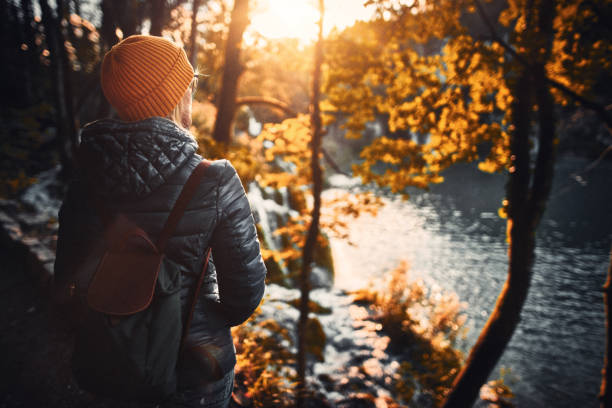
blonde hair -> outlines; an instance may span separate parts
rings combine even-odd
[[[181,98],[177,104],[166,116],[166,118],[172,121],[179,127],[186,130],[190,137],[197,142],[196,137],[190,131],[189,126],[186,127],[183,121],[183,109],[184,105],[183,100],[184,102],[185,97],[188,93],[191,94],[191,84],[185,93],[183,98]],[[188,96],[191,98],[191,95]]]
[[[183,96],[178,102],[174,108],[170,111],[166,117],[174,122],[179,126],[185,128],[182,118],[183,112],[182,110],[183,106],[183,102],[188,93],[190,102],[192,101],[193,88],[196,86],[197,82],[198,71],[196,68],[194,77],[188,86]]]
[[[166,117],[176,123],[178,126],[183,127],[181,119],[181,109],[180,104],[181,106],[181,101],[179,101],[179,102],[170,112]]]

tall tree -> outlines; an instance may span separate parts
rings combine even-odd
[[[75,114],[74,103],[74,99],[75,95],[74,91],[72,75],[73,71],[66,48],[67,40],[62,29],[64,21],[68,31],[72,31],[69,15],[69,9],[67,6],[67,0],[56,0],[57,16],[57,27],[59,44],[57,57],[61,60],[61,67],[63,70],[64,102],[66,107],[68,136],[72,155],[74,156],[75,150],[78,145],[79,138],[78,134],[79,124],[78,116]]]
[[[444,407],[470,407],[478,397],[480,387],[486,382],[510,340],[520,320],[520,315],[529,289],[535,252],[535,232],[546,206],[553,178],[555,129],[554,106],[546,80],[545,66],[550,55],[553,35],[552,30],[555,8],[553,0],[543,0],[536,3],[534,8],[524,10],[527,23],[524,31],[518,34],[530,39],[525,44],[528,60],[532,61],[531,67],[520,67],[513,95],[512,116],[513,129],[510,141],[511,166],[507,191],[508,206],[509,254],[508,277],[492,313],[470,353],[463,368],[457,377],[445,402]],[[536,103],[538,107],[537,113],[538,149],[535,161],[531,157],[529,137],[532,126],[531,119]]]
[[[109,49],[118,41],[131,35],[140,33],[144,21],[147,16],[147,11],[149,11],[151,22],[151,34],[154,27],[157,29],[157,14],[153,13],[153,10],[147,10],[146,5],[158,6],[158,0],[154,3],[140,0],[102,0],[100,5],[102,10],[102,20],[100,30],[103,44],[102,51],[104,52]],[[162,24],[165,14],[165,8],[161,8]]]
[[[309,307],[310,279],[315,247],[319,237],[321,205],[322,179],[322,171],[320,163],[322,137],[323,133],[320,107],[321,67],[323,63],[323,34],[324,0],[319,0],[320,18],[318,24],[318,38],[315,44],[312,79],[310,111],[311,137],[311,164],[313,205],[312,214],[303,249],[300,279],[300,296],[298,330],[298,353],[297,357],[298,373],[298,382],[297,407],[305,407],[306,387],[306,339],[309,316]]]
[[[193,0],[192,5],[192,11],[191,26],[189,46],[189,59],[193,67],[197,67],[197,53],[198,49],[197,44],[197,36],[198,32],[197,25],[197,15],[200,8],[201,0]]]
[[[609,102],[610,95],[600,93],[598,83],[609,76],[609,58],[612,48],[609,36],[599,36],[594,33],[605,32],[605,15],[603,2],[535,0],[526,2],[509,0],[497,20],[492,22],[479,0],[424,1],[408,3],[381,0],[369,2],[377,4],[381,17],[374,22],[358,24],[331,41],[327,55],[330,68],[326,89],[329,103],[340,113],[349,136],[359,137],[366,123],[380,117],[387,118],[389,133],[377,138],[361,152],[363,160],[353,170],[365,180],[388,186],[395,192],[403,192],[407,186],[426,187],[431,183],[444,181],[439,172],[456,162],[482,159],[482,151],[489,152],[478,167],[485,171],[506,171],[508,175],[507,197],[500,212],[507,217],[509,245],[508,277],[490,317],[447,398],[445,407],[466,407],[471,406],[514,333],[530,284],[534,259],[535,232],[546,206],[553,177],[555,134],[555,105],[567,105],[575,102],[598,113],[607,124],[609,119],[603,107]],[[483,21],[484,30],[472,30],[463,24],[476,18]],[[504,37],[496,31],[501,28],[508,34]]]
[[[163,27],[166,22],[167,18],[167,0],[151,0],[150,3],[150,34],[156,36],[161,36]]]
[[[77,131],[78,127],[74,113],[72,87],[70,75],[71,70],[66,53],[64,36],[61,29],[61,24],[64,8],[64,0],[57,0],[57,18],[46,0],[40,0],[43,23],[45,28],[46,44],[48,48],[51,62],[53,89],[55,104],[57,134],[62,171],[66,175],[71,174],[74,169],[73,154],[78,136]]]
[[[216,141],[229,144],[232,138],[232,123],[235,115],[238,84],[239,79],[243,71],[243,67],[240,61],[240,51],[243,34],[249,22],[248,14],[249,8],[249,0],[235,0],[233,9],[231,13],[231,19],[225,47],[225,58],[220,91],[218,98],[217,113],[213,133],[213,137]]]
[[[24,64],[24,72],[25,80],[24,82],[26,97],[30,105],[34,99],[38,99],[39,93],[37,88],[34,84],[33,78],[37,73],[37,69],[39,65],[36,50],[35,33],[33,25],[34,23],[34,18],[31,0],[21,0],[20,3],[23,16],[22,18],[23,22],[22,22],[24,38],[24,44],[28,47],[24,51],[25,55]]]

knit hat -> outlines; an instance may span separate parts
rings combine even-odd
[[[155,116],[167,116],[176,106],[187,90],[194,76],[194,71],[183,49],[165,38],[153,36],[133,35],[116,44],[106,54],[102,62],[101,75],[101,83],[103,92],[108,101],[117,111],[121,119],[128,121],[136,121]]]

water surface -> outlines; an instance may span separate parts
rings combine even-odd
[[[610,180],[612,165],[605,162],[577,182],[573,175],[586,167],[588,162],[581,159],[564,159],[557,168],[549,207],[538,231],[536,256],[531,287],[522,315],[522,319],[493,376],[498,378],[501,366],[511,370],[506,379],[517,396],[516,401],[519,407],[596,407],[604,349],[604,320],[601,287],[605,280],[612,233],[612,192]],[[385,199],[387,204],[376,217],[365,215],[350,223],[349,235],[351,243],[333,238],[332,245],[336,267],[336,288],[350,290],[366,286],[369,281],[396,267],[401,260],[409,261],[411,276],[456,292],[468,305],[466,312],[469,318],[467,337],[461,346],[466,352],[472,346],[485,323],[506,278],[507,270],[507,246],[505,240],[505,222],[496,215],[504,194],[504,176],[479,173],[470,166],[463,166],[448,174],[446,182],[426,193],[415,193],[408,202],[391,196]],[[325,194],[335,194],[332,189]]]

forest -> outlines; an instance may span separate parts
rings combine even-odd
[[[118,402],[100,401],[80,390],[69,374],[69,335],[49,326],[47,289],[53,280],[53,264],[58,227],[58,211],[69,182],[79,173],[77,155],[82,127],[97,119],[118,117],[101,90],[101,59],[116,43],[137,33],[164,37],[182,46],[200,78],[193,99],[191,132],[203,158],[229,160],[236,169],[249,199],[267,272],[266,293],[260,307],[246,323],[232,329],[237,358],[233,406],[268,407],[612,407],[610,298],[612,271],[612,1],[599,0],[0,0],[1,45],[0,214],[3,267],[1,284],[3,367],[0,406],[120,406]],[[22,280],[36,301],[20,295]],[[21,362],[28,349],[40,350]]]

